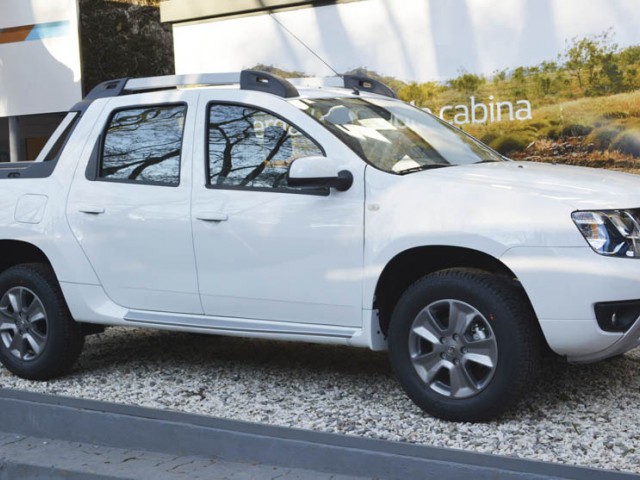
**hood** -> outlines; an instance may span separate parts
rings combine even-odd
[[[387,240],[397,238],[414,238],[414,244],[395,246],[403,249],[427,243],[467,247],[486,252],[498,258],[507,249],[518,246],[575,247],[590,248],[570,217],[573,211],[640,208],[640,176],[588,168],[527,162],[496,162],[434,169],[397,176],[371,169],[367,170],[367,203],[379,207],[366,217],[368,228],[384,232]]]
[[[528,194],[562,202],[575,209],[607,209],[640,208],[640,175],[629,174],[600,169],[529,162],[497,162],[493,163],[467,165],[420,172],[419,176],[428,175],[458,182],[462,184],[482,186],[493,189],[511,189],[523,194]]]

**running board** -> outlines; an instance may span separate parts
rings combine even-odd
[[[206,330],[212,332],[230,332],[250,334],[265,334],[279,336],[291,335],[295,336],[324,337],[346,339],[352,338],[360,329],[349,327],[332,326],[271,321],[251,319],[194,315],[167,314],[154,312],[134,311],[129,310],[124,317],[125,321],[147,326],[170,327],[180,327],[188,329]]]

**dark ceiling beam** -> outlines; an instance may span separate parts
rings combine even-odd
[[[160,5],[161,22],[178,23],[209,19],[226,19],[233,17],[261,14],[288,9],[322,6],[360,0],[215,0],[161,0]]]

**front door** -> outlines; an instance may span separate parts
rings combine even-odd
[[[225,317],[358,327],[361,323],[361,297],[363,250],[363,163],[312,119],[281,99],[240,92],[237,102],[231,97],[222,102],[201,96],[198,124],[207,126],[200,133],[204,137],[195,143],[204,149],[194,155],[193,231],[202,304],[206,314]],[[286,177],[287,166],[298,157],[327,155],[337,160],[354,175],[354,185],[346,192],[311,190],[288,187]],[[240,101],[243,94],[255,100],[249,105]]]

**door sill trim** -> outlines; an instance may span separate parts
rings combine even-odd
[[[180,314],[171,314],[145,311],[129,310],[124,317],[125,321],[137,324],[143,324],[147,326],[177,327],[202,329],[214,332],[219,331],[266,334],[340,338],[345,339],[353,337],[360,329],[351,327],[283,322],[243,318]]]

